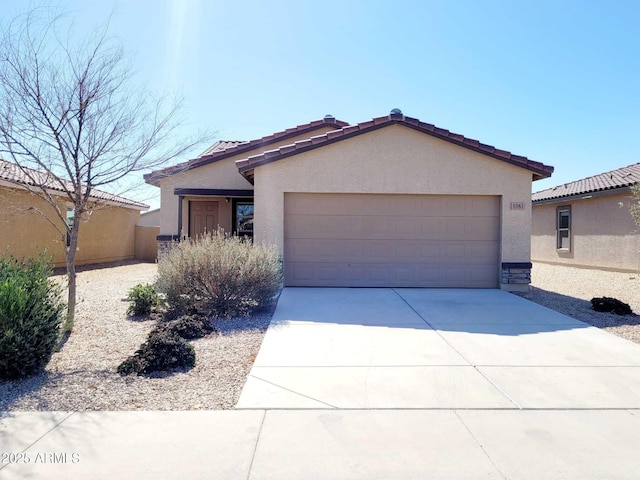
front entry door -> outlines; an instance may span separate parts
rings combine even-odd
[[[215,232],[218,228],[218,208],[219,206],[217,201],[190,201],[189,237],[194,238],[207,232]]]

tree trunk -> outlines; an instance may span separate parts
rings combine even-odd
[[[67,316],[65,326],[65,330],[70,332],[73,327],[75,317],[76,297],[76,276],[75,261],[73,258],[70,262],[68,258],[67,261],[68,289]]]
[[[70,336],[74,325],[76,302],[76,293],[77,277],[76,272],[75,259],[78,242],[78,238],[79,222],[76,214],[74,216],[74,223],[69,233],[69,245],[66,252],[67,282],[68,293],[66,321],[64,323],[61,334],[61,338],[58,348],[59,350]]]

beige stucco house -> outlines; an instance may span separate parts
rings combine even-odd
[[[561,185],[534,193],[532,197],[532,257],[534,261],[583,267],[627,271],[638,271],[640,264],[640,240],[639,229],[630,213],[630,208],[634,201],[629,188],[640,181],[640,163],[615,170]]]
[[[34,257],[46,249],[48,255],[54,255],[54,263],[57,268],[65,265],[66,241],[48,219],[58,222],[53,206],[29,191],[27,187],[33,183],[15,163],[0,159],[0,255],[10,254],[17,258]],[[99,190],[94,190],[93,197],[101,206],[92,215],[89,221],[82,224],[79,236],[79,242],[76,260],[77,265],[101,263],[133,259],[135,255],[135,228],[139,221],[141,210],[148,209],[147,205]],[[59,198],[58,208],[69,215],[73,214],[73,206],[65,201],[61,187],[52,182],[48,190],[54,198]]]
[[[403,115],[398,109],[388,115],[351,126],[330,116],[249,142],[218,142],[197,159],[146,175],[146,181],[161,188],[160,243],[220,228],[228,232],[253,235],[255,241],[275,244],[282,254],[286,286],[360,286],[502,288],[515,290],[528,287],[530,274],[531,181],[550,176],[554,168],[527,159]]]

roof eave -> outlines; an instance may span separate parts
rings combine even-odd
[[[145,182],[146,183],[153,186],[160,187],[159,183],[162,178],[165,178],[165,176],[155,175],[152,173],[149,174],[145,174],[144,173],[143,178]]]
[[[328,138],[321,142],[316,143],[312,142],[306,145],[283,153],[267,155],[262,154],[256,155],[254,159],[250,157],[235,161],[239,172],[252,183],[253,169],[261,166],[317,148],[395,124],[399,124],[453,144],[519,167],[531,171],[533,175],[532,181],[548,178],[553,174],[554,167],[530,160],[525,157],[514,156],[526,160],[526,164],[513,158],[500,155],[495,153],[496,149],[492,146],[492,150],[484,149],[485,145],[478,142],[477,147],[465,142],[465,137],[461,142],[457,137],[452,138],[438,134],[441,129],[408,117],[399,118],[393,115],[384,120],[378,118],[371,121],[370,125],[357,129],[334,138]]]
[[[17,181],[13,181],[6,179],[0,178],[0,187],[16,189],[29,192],[33,189],[38,191],[43,190],[48,194],[57,197],[64,197],[68,198],[64,190],[48,187],[44,187],[44,189],[38,186],[23,182]],[[112,199],[108,199],[97,197],[92,195],[88,198],[93,202],[133,209],[142,211],[150,209],[149,205],[131,200],[126,201],[120,201]]]

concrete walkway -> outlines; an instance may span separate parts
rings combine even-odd
[[[491,290],[285,289],[241,399],[236,411],[142,412],[21,412],[0,414],[0,479],[7,479],[265,479],[608,479],[640,479],[640,347],[504,292]]]

